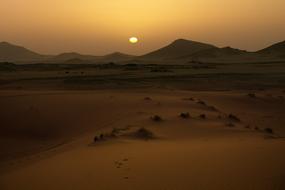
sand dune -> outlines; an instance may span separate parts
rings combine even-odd
[[[283,126],[285,109],[284,105],[285,101],[277,97],[283,93],[279,90],[269,92],[273,95],[268,97],[267,92],[255,92],[256,98],[249,97],[247,92],[236,91],[216,92],[202,92],[155,90],[144,92],[137,90],[105,91],[59,92],[1,92],[0,101],[1,105],[1,120],[6,125],[1,125],[1,135],[6,137],[5,143],[1,143],[1,151],[5,158],[1,156],[0,185],[1,189],[114,189],[284,189],[284,159],[285,141],[283,137],[285,133]],[[141,132],[137,133],[143,127],[156,138],[141,138]],[[150,118],[155,115],[160,116],[162,120],[158,123]],[[43,130],[45,135],[45,142],[37,137]],[[104,134],[104,139],[94,142],[94,137]],[[29,132],[23,133],[21,126],[29,126]],[[189,113],[189,117],[185,119],[180,117],[180,113]],[[273,135],[263,130],[268,127],[274,130]],[[241,120],[231,119],[230,113]],[[20,151],[32,147],[33,151]],[[27,136],[33,130],[35,136]],[[116,135],[110,136],[115,128]],[[204,119],[200,117],[201,113],[205,115]],[[10,119],[17,115],[17,120]],[[235,126],[229,127],[229,122]],[[35,144],[42,145],[38,148]]]

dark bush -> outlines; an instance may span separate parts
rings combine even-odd
[[[206,115],[205,114],[201,114],[199,117],[202,119],[206,119]]]
[[[152,116],[151,118],[153,121],[158,122],[162,121],[162,118],[160,116],[156,115]]]
[[[167,72],[171,72],[173,71],[163,68],[153,68],[153,70],[152,68],[150,72],[155,72],[155,73],[159,72],[163,73]]]
[[[183,100],[190,101],[195,101],[195,99],[193,98],[183,98]]]
[[[250,93],[247,95],[251,98],[256,98],[256,94],[254,93]]]
[[[116,64],[113,62],[109,62],[108,65],[110,66],[114,66]]]
[[[149,97],[145,97],[144,100],[149,101],[153,100]]]
[[[229,114],[228,117],[229,119],[236,122],[240,122],[241,120],[236,116],[232,114]]]
[[[274,133],[273,129],[269,128],[265,128],[264,131],[269,134],[273,134]]]
[[[206,104],[204,101],[200,100],[196,103],[203,105],[207,105]]]
[[[150,139],[154,138],[154,134],[149,130],[145,128],[141,128],[139,129],[135,132],[135,136],[139,138],[147,140]]]
[[[187,111],[187,113],[182,113],[181,112],[180,117],[184,119],[190,118],[190,115]]]

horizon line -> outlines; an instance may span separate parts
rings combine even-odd
[[[278,41],[269,45],[266,47],[264,47],[255,51],[250,51],[245,49],[235,48],[237,47],[227,46],[219,47],[213,44],[209,43],[202,42],[194,40],[192,40],[184,38],[179,38],[177,39],[172,41],[161,47],[145,53],[138,55],[126,53],[120,51],[116,51],[100,55],[93,54],[87,53],[83,53],[76,51],[64,51],[60,53],[50,54],[41,53],[36,50],[34,50],[31,48],[27,47],[24,45],[20,45],[12,43],[8,41],[0,41],[0,45],[2,43],[6,43],[10,45],[15,46],[22,48],[24,48],[40,55],[47,56],[56,56],[64,54],[79,54],[85,56],[103,57],[106,56],[118,53],[121,54],[138,57],[146,55],[155,51],[159,50],[172,44],[180,40],[181,40],[198,43],[206,44],[211,45],[220,49],[229,47],[230,48],[248,52],[251,53],[255,53],[279,43],[285,42],[285,40],[281,41]]]

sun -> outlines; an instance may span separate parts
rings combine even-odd
[[[138,42],[138,38],[136,37],[131,37],[130,39],[129,37],[129,42],[133,44],[136,44]]]

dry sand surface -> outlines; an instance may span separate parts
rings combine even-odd
[[[224,91],[200,92],[196,91],[150,90],[143,91],[133,90],[59,91],[0,91],[0,149],[0,190],[32,190],[93,189],[106,190],[117,189],[144,190],[148,189],[159,190],[220,189],[231,190],[252,189],[263,190],[285,189],[285,105],[284,92],[280,89],[255,92],[243,91]],[[161,120],[152,118],[156,114]],[[92,141],[96,135],[96,142]],[[104,138],[99,138],[102,133]]]

